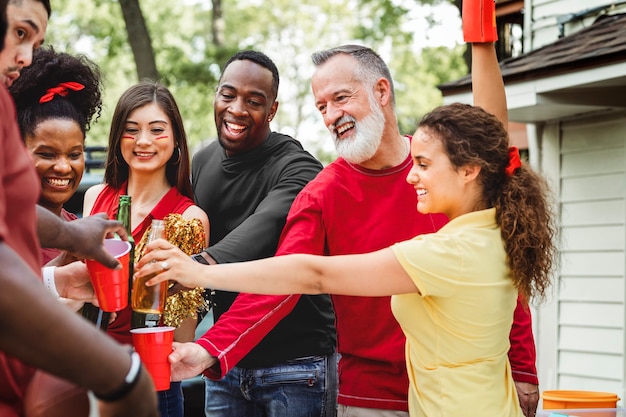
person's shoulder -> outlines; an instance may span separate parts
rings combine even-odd
[[[306,152],[301,142],[289,135],[283,133],[271,131],[268,141],[269,146],[280,149],[286,151],[295,151],[299,152],[301,151]]]
[[[333,198],[339,190],[343,190],[345,187],[344,177],[346,176],[344,169],[345,161],[342,165],[341,160],[335,160],[321,169],[303,188],[300,194],[304,197],[316,200],[325,200],[328,198]]]
[[[318,176],[320,180],[328,180],[340,178],[349,175],[353,170],[347,163],[346,161],[341,158],[338,158],[333,161],[324,166],[324,167]]]
[[[96,184],[87,189],[84,194],[83,203],[83,215],[86,216],[90,214],[92,210],[96,200],[103,191],[107,186],[106,184]]]
[[[200,208],[199,206],[195,205],[191,205],[180,215],[185,219],[191,219],[195,218],[199,219],[204,223],[208,223],[208,217],[205,211]]]
[[[208,240],[210,229],[210,221],[206,212],[196,205],[191,205],[180,215],[187,220],[196,219],[200,221],[205,232],[205,238]],[[208,244],[207,240],[204,244]]]
[[[90,187],[85,191],[85,198],[89,197],[93,197],[94,198],[102,192],[107,185],[103,183],[104,184],[97,184]]]
[[[194,159],[199,159],[197,158],[204,159],[208,158],[212,155],[219,149],[221,149],[221,147],[217,139],[215,139],[204,146],[194,153],[193,158]]]
[[[322,166],[318,159],[305,149],[300,141],[288,135],[276,132],[272,132],[270,138],[272,150],[272,153],[275,157],[287,160],[300,160],[319,165],[320,170]]]

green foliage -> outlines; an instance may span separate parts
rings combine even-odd
[[[213,57],[207,35],[210,31],[210,11],[190,7],[174,7],[175,3],[164,3],[158,0],[145,0],[140,3],[150,32],[158,69],[162,77],[160,81],[171,89],[177,100],[185,121],[185,126],[192,145],[214,135],[215,130],[212,120],[212,107],[211,102],[218,72],[211,68]],[[105,77],[105,107],[102,117],[92,128],[88,136],[88,145],[107,144],[111,117],[118,97],[129,87],[138,81],[132,53],[128,41],[119,3],[114,0],[56,0],[46,40],[60,50],[72,53],[84,53],[100,66]]]
[[[368,42],[379,43],[391,37],[403,43],[410,43],[411,39],[411,34],[403,31],[401,28],[405,15],[408,13],[408,9],[389,0],[361,0],[356,10],[358,17],[358,21],[354,31],[354,37]]]
[[[462,56],[466,45],[459,45],[454,50],[443,47],[425,48],[420,55],[415,55],[411,50],[404,50],[404,53],[396,53],[390,65],[394,68],[410,68],[412,71],[400,71],[394,74],[396,94],[396,111],[401,132],[409,134],[413,134],[421,117],[436,106],[442,104],[442,96],[436,86],[448,81],[460,78],[467,74],[467,68]]]
[[[463,46],[451,51],[444,48],[416,50],[412,31],[408,29],[408,9],[415,7],[416,3],[435,4],[449,0],[350,0],[343,2],[328,0],[232,0],[222,3],[224,22],[223,44],[216,46],[212,38],[212,12],[208,0],[184,0],[173,2],[158,0],[141,0],[140,4],[150,34],[161,81],[171,89],[179,104],[192,150],[215,136],[212,105],[216,85],[223,64],[236,50],[253,48],[265,52],[276,62],[281,74],[278,114],[272,123],[272,128],[292,135],[302,141],[305,147],[326,163],[335,158],[332,142],[314,105],[310,87],[310,78],[313,68],[309,58],[312,52],[345,43],[360,43],[376,49],[389,64],[396,83],[398,117],[403,131],[411,133],[422,114],[441,102],[441,96],[435,85],[464,75],[467,71],[461,57]],[[106,144],[111,115],[117,99],[125,89],[137,81],[136,70],[118,0],[55,0],[53,13],[49,26],[47,40],[59,50],[74,53],[85,53],[101,67],[105,77],[105,109],[99,122],[94,124],[88,138],[88,144]]]

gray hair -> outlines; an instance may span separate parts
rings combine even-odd
[[[388,67],[379,55],[371,49],[367,47],[359,45],[342,45],[336,47],[320,51],[313,53],[311,57],[313,64],[317,67],[325,63],[333,57],[340,54],[346,54],[352,56],[357,61],[358,65],[355,72],[358,78],[363,81],[373,84],[381,77],[387,79],[390,84],[391,90],[391,96],[393,105],[395,106],[395,94],[393,81]]]

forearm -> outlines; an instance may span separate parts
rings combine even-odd
[[[316,265],[314,256],[297,254],[270,258],[249,262],[226,264],[219,264],[207,267],[204,276],[208,282],[207,288],[217,288],[221,290],[257,294],[277,295],[284,294],[319,294],[323,288],[321,280],[321,271]]]
[[[213,379],[218,379],[223,377],[234,367],[266,336],[272,331],[279,322],[291,312],[298,302],[300,295],[266,296],[254,294],[240,293],[227,312],[221,315],[219,320],[202,336],[196,342],[204,348],[219,361],[218,366],[205,370],[205,375]]]
[[[533,384],[538,384],[536,365],[536,352],[532,327],[532,318],[529,306],[519,296],[514,314],[514,319],[509,337],[510,341],[509,358],[513,374],[513,380],[520,382],[525,382]]]
[[[416,292],[417,288],[389,248],[366,254],[345,255],[332,257],[303,254],[295,254],[280,256],[254,261],[228,264],[204,265],[194,261],[176,247],[165,240],[159,239],[146,246],[147,251],[137,265],[135,278],[151,275],[155,276],[147,281],[147,285],[155,285],[162,281],[173,280],[188,288],[201,287],[237,292],[273,295],[302,294],[331,294],[365,296],[381,296]],[[386,280],[379,280],[380,276],[386,276]]]
[[[277,247],[281,230],[289,207],[281,207],[276,204],[264,203],[255,212],[218,242],[206,249],[206,253],[218,263],[231,263],[266,258],[274,255]]]
[[[47,292],[39,280],[14,251],[5,244],[0,243],[0,262],[3,266],[0,277],[3,289],[0,293],[0,333],[0,350],[21,360],[30,365],[66,379],[99,393],[113,392],[121,383],[130,366],[130,358],[127,351],[59,303],[56,299]],[[81,366],[68,366],[68,363],[79,363]]]
[[[474,104],[495,115],[504,125],[508,130],[508,115],[505,90],[495,49],[493,43],[472,43],[472,85]]]
[[[50,211],[38,205],[37,206],[37,232],[42,247],[51,248],[64,249],[68,246],[66,233],[64,233],[65,221]]]

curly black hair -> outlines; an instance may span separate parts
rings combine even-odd
[[[10,91],[15,101],[21,133],[23,138],[34,135],[35,128],[43,121],[51,119],[66,119],[75,121],[80,127],[83,135],[89,130],[90,124],[99,118],[102,110],[102,82],[100,68],[84,55],[74,55],[55,51],[52,46],[40,48],[34,52],[31,66],[23,69],[20,76],[11,87]],[[82,84],[84,88],[78,91],[70,91],[64,96],[57,94],[49,101],[40,104],[40,99],[52,88],[57,87],[64,82],[73,82]]]

